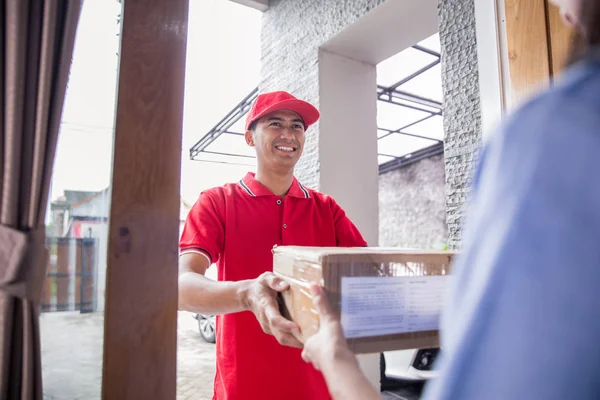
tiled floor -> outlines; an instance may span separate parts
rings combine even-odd
[[[91,314],[82,314],[70,313],[46,313],[41,315],[42,355],[44,386],[44,400],[89,400],[100,399],[102,352],[103,315],[99,313]],[[198,333],[197,322],[190,313],[180,312],[178,323],[178,371],[177,400],[212,400],[213,381],[215,370],[215,356],[214,345],[204,342]],[[382,394],[382,398],[388,400],[417,400],[419,396],[415,391],[398,391]]]

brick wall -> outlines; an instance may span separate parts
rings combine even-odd
[[[262,91],[285,90],[319,107],[318,51],[319,47],[346,27],[386,0],[346,0],[342,2],[319,0],[270,0],[269,9],[263,14],[262,31],[261,81],[258,88]],[[305,185],[319,190],[319,158],[318,149],[319,123],[308,129],[303,155],[296,168],[296,175]]]
[[[468,194],[468,187],[477,159],[477,153],[481,145],[481,124],[480,99],[476,42],[474,0],[440,0],[438,8],[442,59],[442,81],[444,92],[445,167],[446,171],[448,242],[450,249],[460,248],[461,235],[460,227]]]
[[[445,172],[443,154],[416,162],[408,166],[380,175],[379,180],[379,212],[380,216],[379,233],[379,245],[384,246],[392,246],[411,247],[427,249],[441,249],[447,242],[445,183]]]

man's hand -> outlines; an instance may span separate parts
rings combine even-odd
[[[277,298],[278,293],[289,289],[289,284],[284,280],[267,271],[251,282],[244,291],[243,300],[244,308],[253,312],[265,333],[273,335],[277,339],[280,344],[293,347],[301,348],[304,346],[296,339],[295,335],[299,335],[299,328],[297,324],[287,319],[280,314]]]
[[[313,301],[318,312],[320,321],[318,332],[312,336],[305,342],[302,358],[307,362],[311,362],[316,369],[321,370],[327,365],[342,363],[356,363],[356,359],[354,355],[350,350],[344,337],[341,324],[332,312],[331,307],[321,287],[317,285],[312,285],[311,290],[313,297]]]
[[[372,386],[361,371],[356,357],[350,350],[344,337],[341,324],[332,311],[322,288],[317,285],[311,285],[313,300],[320,318],[319,330],[305,342],[302,358],[307,362],[312,363],[314,367],[322,372],[325,378],[330,394],[334,400],[376,400],[380,398],[379,391]]]

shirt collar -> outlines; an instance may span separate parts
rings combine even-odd
[[[268,196],[276,196],[271,191],[255,179],[255,173],[249,172],[243,179],[238,182],[239,186],[249,195],[253,197]],[[310,198],[310,193],[294,176],[292,184],[289,190],[287,196],[299,198]]]

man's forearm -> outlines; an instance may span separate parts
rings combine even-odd
[[[179,309],[186,311],[197,313],[217,315],[240,312],[247,310],[244,298],[245,291],[251,281],[226,282],[222,282],[211,280],[200,274],[193,272],[186,272],[179,275]]]
[[[355,357],[352,353],[347,356],[322,365],[322,372],[326,380],[329,391],[334,400],[380,400],[380,395],[363,374]]]

